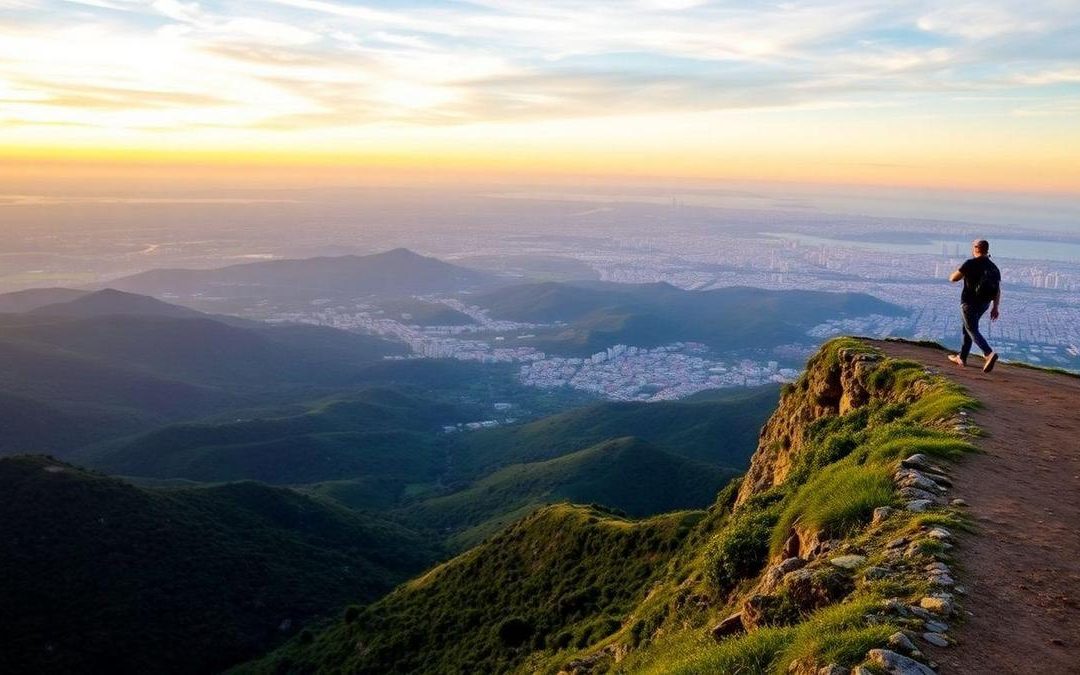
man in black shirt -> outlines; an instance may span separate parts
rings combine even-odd
[[[1000,271],[989,257],[989,243],[985,240],[973,241],[973,257],[964,262],[950,277],[951,282],[964,281],[961,299],[961,305],[963,324],[963,342],[960,354],[949,355],[949,360],[962,367],[965,365],[973,344],[977,344],[984,354],[984,362],[983,371],[988,373],[992,371],[998,359],[998,354],[994,352],[979,330],[979,322],[988,309],[991,309],[991,320],[995,321],[999,318],[1000,288]]]

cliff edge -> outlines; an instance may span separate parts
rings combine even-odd
[[[1080,454],[1079,378],[1002,363],[991,377],[974,370],[953,370],[940,347],[842,338],[822,346],[798,381],[783,388],[776,411],[763,429],[747,475],[727,487],[709,509],[636,521],[595,509],[557,505],[537,513],[368,607],[355,609],[323,631],[294,641],[242,672],[508,672],[589,675],[600,673],[734,673],[836,675],[966,673],[1077,672],[1073,656],[1080,642],[1077,599]]]

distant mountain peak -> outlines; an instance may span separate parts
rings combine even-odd
[[[490,273],[468,268],[399,247],[382,252],[365,255],[326,256],[302,259],[284,259],[237,264],[210,270],[159,269],[115,280],[110,284],[125,290],[154,295],[169,294],[188,296],[210,293],[217,297],[227,296],[277,298],[318,297],[365,294],[393,297],[491,287],[499,282],[499,277]]]
[[[69,301],[46,305],[33,309],[32,314],[83,318],[110,315],[128,314],[177,318],[196,318],[204,315],[195,310],[165,302],[150,296],[137,294],[110,288],[86,294]]]

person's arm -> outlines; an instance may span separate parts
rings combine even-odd
[[[949,280],[954,283],[964,279],[965,275],[970,271],[972,260],[967,260],[956,270],[950,275]]]
[[[992,302],[992,306],[990,314],[991,321],[996,321],[1000,316],[999,308],[1001,296],[1001,291],[999,286],[998,292]]]

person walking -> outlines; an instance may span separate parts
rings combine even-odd
[[[962,367],[966,366],[967,359],[974,343],[980,348],[984,355],[983,372],[988,373],[992,371],[998,359],[998,355],[991,347],[979,330],[979,322],[989,308],[991,321],[995,321],[1000,317],[1001,277],[1000,271],[989,255],[989,244],[987,240],[975,240],[972,245],[973,257],[965,261],[948,279],[954,283],[962,280],[961,309],[963,325],[963,341],[960,353],[948,356],[949,360]]]

